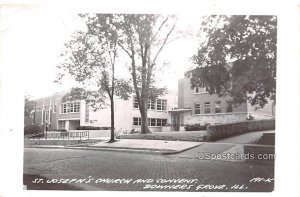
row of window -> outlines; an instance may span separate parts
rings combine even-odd
[[[152,118],[148,118],[148,126],[165,126],[167,122],[167,119]],[[140,126],[141,124],[141,118],[137,117],[134,117],[133,120],[133,125]]]
[[[78,101],[74,102],[65,103],[61,104],[61,112],[62,114],[71,113],[76,113],[80,112],[80,102]]]
[[[148,103],[148,109],[162,111],[166,111],[167,109],[167,100],[165,99],[160,99],[150,100],[149,98]],[[134,108],[138,109],[139,108],[138,101],[136,96],[134,96],[134,105],[133,103]]]
[[[221,107],[222,109],[221,101],[215,101],[214,104],[214,113],[221,113]],[[204,113],[207,114],[211,113],[211,103],[209,102],[204,102]],[[233,112],[233,106],[232,101],[227,101],[227,105],[226,112],[228,113]],[[195,114],[201,114],[200,108],[201,110],[201,105],[200,103],[196,103],[194,106],[195,112]]]
[[[206,88],[195,87],[194,90],[194,94],[199,94],[208,93],[206,89]]]

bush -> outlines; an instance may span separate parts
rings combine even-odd
[[[49,131],[62,132],[67,132],[67,130],[65,129],[52,129]]]
[[[195,125],[187,125],[183,128],[185,128],[185,131],[195,131],[206,130],[206,129],[209,124],[202,125],[198,124],[193,124]]]
[[[24,132],[25,136],[27,134],[37,134],[42,132],[42,130],[40,126],[36,125],[28,125],[24,127]]]
[[[207,127],[207,137],[209,141],[212,141],[240,134],[250,132],[266,130],[271,130],[275,129],[275,119],[268,119],[266,120],[250,120],[243,122],[234,123],[226,124],[221,124],[211,125]]]
[[[110,130],[110,127],[100,127],[86,126],[80,126],[75,129],[77,130]]]

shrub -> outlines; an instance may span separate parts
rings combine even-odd
[[[110,127],[100,127],[86,126],[80,126],[75,129],[77,130],[110,130]]]
[[[185,131],[195,131],[206,130],[206,129],[209,124],[202,125],[198,124],[193,124],[195,125],[187,125],[183,128],[185,128]]]
[[[51,129],[50,131],[63,132],[67,132],[67,130],[65,129]]]
[[[207,136],[209,141],[212,141],[240,134],[250,132],[266,130],[270,130],[275,129],[275,119],[268,119],[266,120],[249,120],[244,122],[240,122],[227,124],[221,124],[211,125],[207,127]]]
[[[24,132],[25,136],[27,134],[37,134],[42,132],[42,130],[40,126],[36,125],[28,125],[24,127]]]

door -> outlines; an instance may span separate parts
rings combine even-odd
[[[179,131],[180,129],[180,113],[173,112],[172,115],[172,130],[175,131]]]

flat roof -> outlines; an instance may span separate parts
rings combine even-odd
[[[191,111],[191,109],[175,109],[171,110],[167,110],[170,112],[178,112]]]

